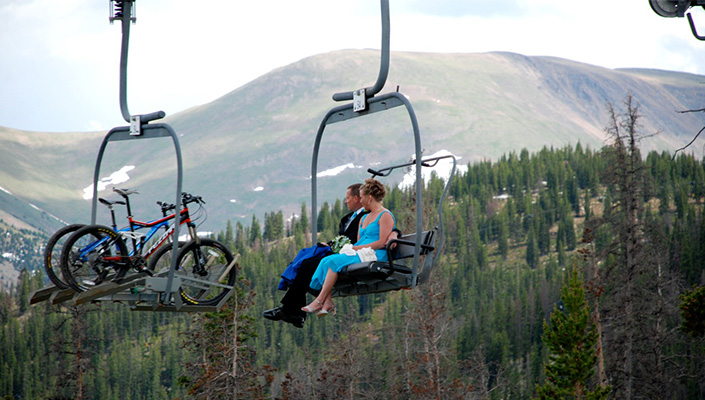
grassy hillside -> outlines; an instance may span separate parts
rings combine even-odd
[[[524,56],[508,53],[460,54],[393,53],[388,83],[383,92],[398,89],[409,98],[417,114],[426,154],[448,148],[465,163],[486,159],[496,159],[507,152],[577,143],[597,148],[602,146],[606,121],[605,103],[611,102],[619,107],[628,92],[641,104],[643,132],[662,132],[642,145],[643,151],[666,150],[671,152],[687,143],[702,125],[698,115],[675,113],[679,110],[702,108],[705,103],[705,93],[700,88],[701,76],[663,71],[641,70],[612,70],[562,59]],[[380,54],[372,50],[346,50],[313,56],[272,71],[208,104],[198,106],[166,118],[179,135],[184,159],[184,189],[205,196],[210,217],[204,229],[221,230],[228,219],[248,224],[253,214],[282,209],[287,216],[299,211],[302,202],[310,200],[310,159],[314,138],[323,115],[338,103],[331,100],[332,93],[370,86],[376,78]],[[83,190],[91,183],[97,150],[104,133],[33,133],[0,128],[0,185],[18,197],[70,222],[89,219],[90,203],[82,198]],[[382,114],[330,126],[325,133],[319,163],[319,171],[350,163],[361,167],[319,180],[320,201],[340,198],[348,183],[364,179],[367,166],[405,162],[414,151],[410,122],[403,110],[395,109]],[[172,144],[167,140],[142,140],[110,144],[102,166],[101,178],[127,165],[135,166],[124,186],[141,190],[134,200],[136,216],[154,216],[154,201],[174,198],[176,164]]]

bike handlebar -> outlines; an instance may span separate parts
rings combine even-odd
[[[205,202],[201,196],[195,196],[185,192],[182,192],[182,203],[184,206],[190,203],[197,202],[195,203],[205,204]],[[158,201],[157,200],[157,204],[161,207],[163,214],[176,208],[174,204]]]
[[[182,203],[185,205],[189,203],[195,202],[201,204],[205,204],[205,202],[202,198],[201,196],[195,196],[185,192],[183,192],[182,195]]]

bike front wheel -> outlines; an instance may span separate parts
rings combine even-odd
[[[124,267],[129,260],[129,253],[124,242],[116,232],[108,227],[97,225],[89,225],[78,230],[70,236],[64,245],[61,255],[61,266],[64,278],[71,288],[79,292],[88,290],[105,281],[118,270]]]
[[[202,305],[217,305],[228,293],[236,281],[237,269],[233,262],[234,258],[231,252],[221,243],[215,240],[202,238],[197,241],[192,241],[184,245],[179,251],[177,258],[177,269],[174,273],[181,278],[180,292],[184,301],[191,304]]]
[[[148,268],[154,276],[163,276],[167,274],[171,266],[173,243],[164,243],[157,251],[148,258]],[[181,249],[186,242],[179,241],[177,251]]]

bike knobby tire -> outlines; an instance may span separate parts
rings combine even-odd
[[[68,237],[79,229],[85,226],[84,224],[72,224],[63,227],[55,232],[50,238],[47,243],[43,255],[44,268],[48,277],[55,286],[60,289],[68,289],[70,286],[63,277],[63,272],[61,266],[61,251]]]
[[[70,236],[64,245],[61,255],[61,266],[64,278],[71,288],[78,292],[82,292],[90,289],[114,276],[117,269],[123,267],[126,261],[129,262],[129,253],[125,244],[117,232],[109,227],[98,225],[89,225],[78,230]]]
[[[203,305],[217,305],[229,292],[230,288],[213,285],[215,284],[226,285],[232,287],[235,283],[237,272],[236,266],[231,264],[234,258],[231,252],[220,242],[206,238],[201,238],[187,243],[180,249],[177,258],[177,269],[174,274],[181,278],[180,294],[183,300],[188,304]]]

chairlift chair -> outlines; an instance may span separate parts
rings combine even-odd
[[[332,109],[325,115],[319,126],[313,149],[311,173],[312,180],[311,187],[312,209],[311,230],[313,243],[317,243],[317,173],[319,149],[325,128],[329,125],[364,116],[398,107],[404,106],[411,122],[414,139],[414,157],[412,162],[393,166],[380,170],[367,170],[374,176],[386,176],[396,169],[414,167],[416,179],[414,186],[416,202],[416,225],[414,233],[404,235],[392,242],[396,244],[395,249],[388,249],[389,262],[366,262],[350,265],[341,271],[333,291],[333,296],[338,297],[383,292],[401,289],[411,289],[428,280],[434,265],[440,253],[443,241],[442,205],[456,166],[455,156],[446,156],[427,159],[422,158],[421,143],[418,122],[412,106],[407,97],[397,91],[379,95],[388,77],[390,57],[389,43],[390,35],[389,0],[381,0],[382,38],[380,68],[377,80],[374,86],[349,92],[336,93],[332,96],[335,101],[353,101]],[[434,167],[441,158],[452,158],[453,164],[451,175],[447,180],[438,208],[439,216],[439,225],[429,231],[423,231],[423,201],[422,196],[423,182],[422,167]],[[401,260],[412,259],[411,266],[406,265]],[[424,263],[420,265],[421,256],[425,256]]]
[[[446,179],[443,192],[437,205],[438,217],[438,225],[431,229],[419,231],[418,225],[416,232],[404,235],[389,242],[387,247],[388,261],[374,261],[357,263],[346,267],[341,270],[333,292],[333,297],[340,297],[383,292],[402,289],[410,289],[427,281],[441,252],[444,241],[444,230],[442,210],[444,201],[451,181],[455,173],[457,161],[453,154],[430,158],[424,158],[422,164],[423,168],[434,168],[442,159],[450,159],[453,164],[450,176]],[[392,166],[379,170],[367,169],[373,178],[378,176],[385,177],[395,170],[409,167],[416,164],[415,160],[408,163]],[[416,259],[417,251],[419,256],[424,256],[423,261],[416,261],[410,266],[406,264],[406,260],[412,258]],[[422,207],[422,198],[416,197],[416,209]],[[417,175],[415,185],[423,184],[423,178]],[[417,237],[421,239],[417,248]]]
[[[30,304],[47,301],[57,304],[67,301],[72,301],[76,304],[95,301],[119,301],[129,303],[132,310],[145,311],[209,312],[219,310],[232,294],[234,286],[217,305],[202,305],[184,304],[179,293],[180,278],[176,276],[177,251],[173,251],[171,257],[171,267],[166,275],[147,277],[140,275],[128,276],[119,283],[107,282],[85,292],[77,293],[70,290],[61,290],[53,286],[38,290],[32,296]],[[165,137],[172,138],[177,160],[177,177],[174,215],[180,215],[181,209],[182,178],[183,174],[181,150],[178,138],[172,127],[165,123],[149,123],[166,117],[163,111],[139,115],[131,115],[127,103],[127,63],[129,44],[130,25],[136,21],[134,10],[135,0],[109,0],[110,24],[117,20],[121,21],[122,33],[120,68],[120,107],[123,118],[130,125],[117,127],[110,130],[101,144],[95,166],[93,182],[93,194],[91,218],[91,225],[96,224],[97,203],[98,199],[97,190],[101,163],[108,142]],[[173,237],[178,239],[180,224],[175,223]],[[133,293],[132,289],[138,286],[147,289],[142,293]]]

